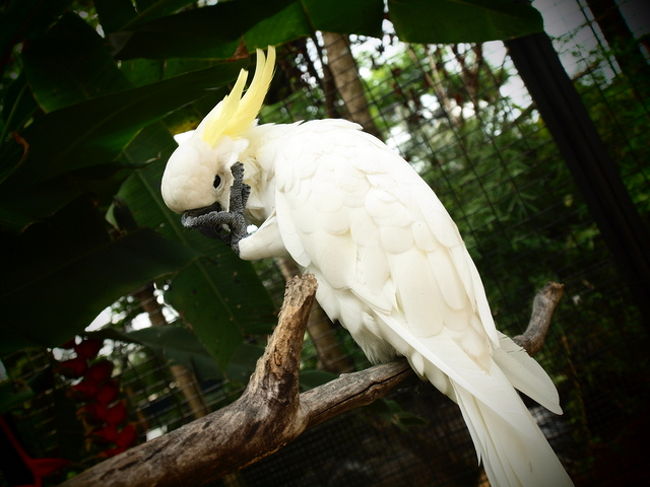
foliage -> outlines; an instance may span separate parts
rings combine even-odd
[[[320,2],[316,0],[235,0],[210,6],[190,0],[5,1],[0,12],[0,112],[0,231],[6,246],[1,258],[5,276],[0,287],[0,302],[4,308],[0,355],[31,347],[54,347],[80,332],[106,306],[129,299],[128,295],[153,281],[180,316],[179,322],[164,329],[132,332],[125,327],[135,313],[133,302],[113,332],[117,350],[124,350],[133,363],[119,366],[127,379],[148,369],[147,359],[163,357],[190,367],[202,381],[228,379],[234,384],[244,383],[261,349],[259,343],[275,321],[275,307],[255,268],[237,259],[226,247],[180,227],[178,217],[164,207],[158,189],[163,166],[175,147],[172,135],[192,128],[224,94],[240,68],[251,64],[248,54],[258,47],[289,42],[321,30],[381,37],[385,3],[379,0]],[[431,2],[388,2],[388,15],[402,38],[431,42],[504,38],[541,30],[540,16],[534,9],[505,0],[499,2],[438,0]],[[52,389],[53,380],[42,390],[21,385],[5,408],[16,407],[33,393]],[[290,94],[275,83],[271,100],[278,103]],[[327,379],[323,374],[306,373],[305,387]],[[313,115],[313,106],[305,103],[295,108],[302,114]],[[413,161],[430,160],[413,149]],[[467,120],[467,138],[472,136],[472,120]],[[517,202],[516,211],[525,211],[526,201]],[[384,127],[388,132],[398,123],[396,118]],[[272,119],[272,109],[265,109],[264,116]],[[457,92],[464,80],[456,79]]]
[[[565,283],[566,295],[554,322],[554,330],[539,358],[558,384],[576,444],[585,449],[613,436],[615,428],[623,428],[628,416],[641,413],[635,394],[648,394],[639,373],[650,365],[643,347],[647,345],[647,333],[628,293],[583,199],[577,190],[563,160],[533,106],[519,106],[501,91],[508,78],[503,66],[492,66],[488,61],[471,60],[479,73],[466,73],[453,47],[407,46],[390,67],[374,63],[371,56],[363,61],[372,74],[368,81],[369,97],[386,102],[378,107],[384,131],[430,183],[454,218],[480,271],[499,328],[512,335],[519,333],[527,320],[531,295],[549,279]],[[649,118],[637,95],[623,75],[612,79],[598,77],[575,81],[596,125],[619,168],[640,214],[647,221],[650,216],[647,167],[640,163],[648,158],[647,138]],[[612,422],[602,422],[595,411],[604,403]],[[473,56],[473,47],[464,45],[459,54]],[[588,462],[590,457],[584,450],[577,462]],[[416,59],[419,69],[409,68]]]
[[[0,183],[0,224],[12,251],[3,254],[9,278],[4,280],[0,298],[10,316],[1,329],[9,339],[2,342],[5,351],[29,345],[54,345],[80,331],[96,313],[127,293],[152,280],[167,279],[167,300],[175,307],[223,369],[246,335],[266,333],[273,321],[273,306],[251,266],[237,260],[225,247],[184,231],[162,203],[157,188],[164,163],[175,146],[168,132],[191,128],[218,98],[243,64],[246,51],[312,34],[314,28],[380,36],[383,13],[382,1],[338,2],[336,10],[311,0],[235,1],[197,8],[193,1],[121,2],[99,1],[89,2],[53,2],[35,16],[27,16],[18,1],[8,2],[2,10],[2,25],[15,22],[5,33],[0,46],[4,49]],[[465,23],[461,35],[508,36],[540,29],[538,13],[529,7],[516,9],[517,26],[486,31],[481,25],[497,25],[506,1],[493,8],[478,2],[440,2],[436,8],[454,22],[450,4],[456,13],[481,8],[482,14]],[[422,13],[416,7],[395,3],[389,12],[397,26]],[[127,226],[113,210],[113,199],[131,216]],[[29,306],[34,298],[42,300],[42,307]]]
[[[565,284],[566,295],[554,319],[551,335],[538,358],[558,385],[565,415],[551,420],[550,434],[562,437],[554,446],[571,461],[576,472],[589,467],[593,450],[608,444],[624,451],[620,431],[633,431],[633,418],[643,417],[648,388],[643,376],[650,365],[647,354],[648,336],[639,313],[563,160],[531,101],[509,96],[508,82],[515,71],[506,58],[498,65],[475,45],[445,46],[402,45],[387,37],[382,44],[361,38],[355,52],[373,115],[388,144],[400,151],[432,186],[455,220],[480,271],[499,328],[511,335],[520,333],[529,316],[530,301],[536,290],[551,279]],[[604,53],[595,53],[589,73],[574,82],[621,173],[643,219],[650,218],[648,202],[647,133],[650,128],[647,109],[623,73],[613,78],[598,72]],[[264,121],[289,122],[303,116],[308,105],[313,119],[325,116],[319,84],[309,77],[309,87],[275,107],[266,107]],[[387,50],[393,52],[390,63],[384,62]],[[356,355],[352,344],[349,352]]]

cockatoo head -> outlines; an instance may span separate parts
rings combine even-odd
[[[240,156],[250,144],[244,135],[254,124],[271,81],[275,60],[275,49],[269,45],[267,59],[261,50],[257,49],[257,63],[254,77],[245,95],[242,96],[248,73],[242,69],[232,90],[203,120],[191,136],[180,144],[171,156],[166,166],[161,183],[161,191],[165,204],[176,213],[210,207],[214,207],[216,203],[225,211],[229,211],[230,191],[233,181],[232,166],[240,160]]]

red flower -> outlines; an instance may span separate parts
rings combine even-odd
[[[87,365],[86,360],[78,357],[72,359],[66,360],[58,364],[58,372],[66,377],[71,378],[78,378],[82,376],[87,369]]]
[[[137,436],[137,432],[134,424],[130,423],[123,428],[118,432],[116,425],[107,425],[102,428],[94,430],[92,433],[93,436],[106,442],[113,443],[118,447],[122,449],[121,451],[125,450],[135,442]],[[105,452],[113,451],[111,452],[115,455],[114,449],[105,450]]]
[[[107,425],[102,428],[97,429],[91,432],[93,436],[105,441],[105,442],[116,443],[119,435],[117,429],[115,425]]]
[[[73,386],[72,385],[72,390],[78,395],[82,396],[82,398],[87,399],[94,397],[98,393],[99,389],[99,385],[93,382],[86,380],[82,380],[81,382]]]
[[[118,384],[115,380],[111,380],[102,385],[97,392],[95,396],[96,400],[100,403],[105,404],[109,404],[115,400],[119,392]]]
[[[137,434],[135,426],[132,422],[123,428],[118,434],[115,442],[118,447],[127,448],[133,444],[136,439]]]
[[[99,351],[103,345],[103,340],[97,339],[85,339],[80,343],[75,345],[74,348],[78,356],[87,359],[91,359],[96,357]]]
[[[106,420],[108,412],[108,408],[103,404],[95,402],[91,402],[82,407],[80,410],[86,417],[90,421],[96,423],[102,423]]]
[[[106,410],[105,421],[110,424],[114,425],[118,425],[124,422],[127,413],[125,401],[121,401]]]
[[[102,383],[109,379],[112,373],[114,365],[111,361],[107,360],[102,360],[95,363],[89,367],[85,375],[85,379],[94,382],[98,384]]]

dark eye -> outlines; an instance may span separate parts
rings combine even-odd
[[[213,186],[214,188],[218,188],[219,187],[221,183],[221,179],[219,175],[216,175],[213,182]]]

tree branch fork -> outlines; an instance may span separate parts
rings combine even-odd
[[[121,487],[201,485],[243,468],[279,450],[307,429],[345,412],[370,403],[386,395],[413,374],[405,359],[375,366],[362,371],[342,375],[336,379],[303,393],[299,392],[299,364],[306,324],[318,284],[313,276],[305,275],[288,280],[277,325],[242,396],[230,405],[100,463],[63,483],[62,487],[97,485]],[[549,328],[553,313],[563,293],[563,285],[549,282],[536,296],[528,329],[513,340],[532,354],[541,348]]]

